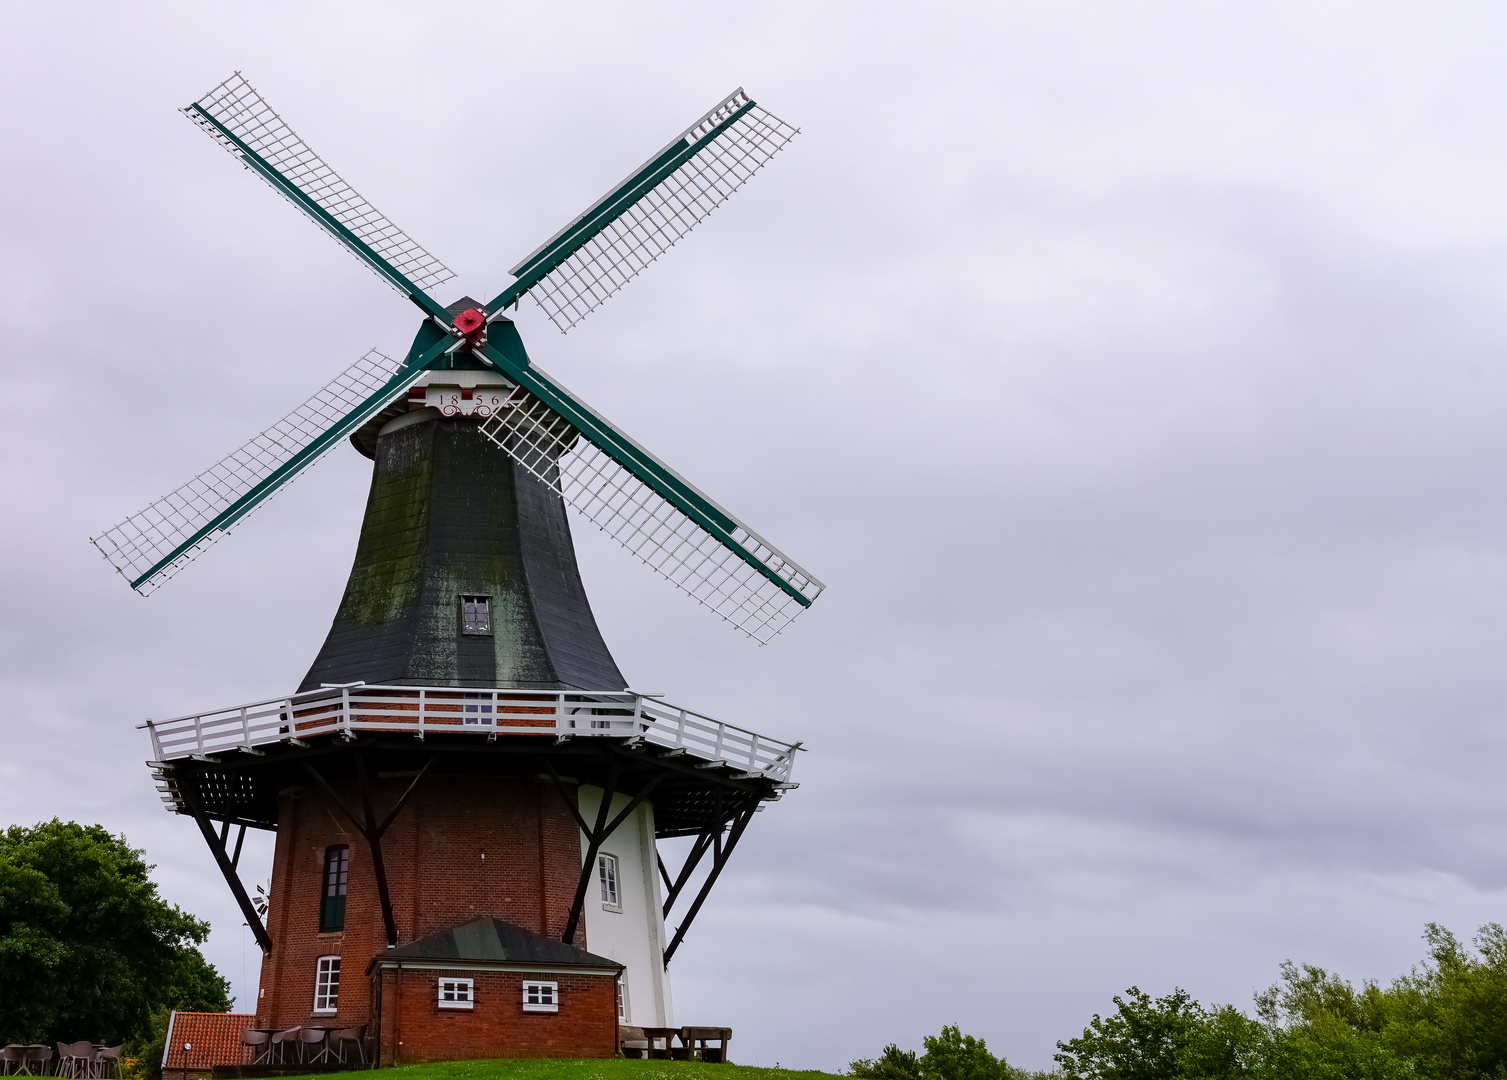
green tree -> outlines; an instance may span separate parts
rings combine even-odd
[[[1277,1038],[1271,1059],[1293,1076],[1420,1077],[1448,1080],[1499,1080],[1507,1075],[1507,931],[1495,923],[1483,926],[1473,940],[1474,954],[1443,927],[1429,923],[1424,934],[1430,957],[1421,967],[1383,987],[1368,981],[1358,988],[1319,967],[1284,963],[1280,981],[1257,997],[1257,1013]]]
[[[1422,968],[1396,980],[1380,1000],[1373,1023],[1390,1049],[1416,1060],[1424,1070],[1456,1080],[1482,1080],[1507,1076],[1507,931],[1494,922],[1481,927],[1472,940],[1477,954],[1473,955],[1447,930],[1430,922],[1423,934],[1429,948],[1429,961]]]
[[[1272,1039],[1268,1029],[1231,1006],[1226,1005],[1212,1010],[1199,1009],[1188,1014],[1191,1021],[1184,1034],[1184,1040],[1176,1052],[1177,1075],[1188,1080],[1244,1080],[1264,1077],[1263,1066],[1270,1059]]]
[[[944,1026],[938,1036],[928,1036],[923,1039],[924,1052],[919,1059],[919,1073],[922,1080],[1009,1080],[1004,1061],[996,1058],[989,1052],[984,1041],[971,1036],[962,1035],[958,1026]]]
[[[100,826],[84,826],[55,819],[31,827],[13,826],[0,833],[0,1042],[50,1042],[89,1039],[113,1044],[150,1038],[152,1010],[163,1007],[225,1012],[230,1007],[229,985],[204,959],[197,947],[208,937],[209,925],[161,899],[140,852]]]
[[[1179,1058],[1206,1017],[1201,1007],[1183,990],[1175,988],[1172,994],[1154,1000],[1134,985],[1126,991],[1126,999],[1115,995],[1116,1012],[1105,1019],[1096,1014],[1081,1036],[1059,1044],[1054,1058],[1068,1080],[1177,1080],[1181,1075]]]

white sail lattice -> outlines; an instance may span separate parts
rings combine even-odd
[[[561,263],[530,290],[530,294],[563,334],[572,328],[678,242],[767,163],[800,131],[754,104],[689,159]],[[740,88],[665,149],[683,142],[693,146],[750,101]],[[516,275],[535,255],[511,270]],[[600,202],[580,217],[589,215]]]
[[[686,515],[582,435],[575,427],[526,389],[516,388],[503,408],[483,423],[481,431],[530,473],[561,495],[565,502],[660,575],[761,644],[767,644],[805,608],[721,540]],[[750,529],[720,511],[736,523],[729,538],[808,599],[814,600],[825,586]]]
[[[263,481],[343,420],[349,425],[352,413],[393,378],[401,363],[373,349],[292,412],[186,483],[91,540],[107,559],[143,595],[148,595],[215,542],[245,516],[193,538]],[[300,463],[298,470],[283,481],[278,491],[339,443],[332,439],[324,448]],[[389,401],[406,390],[406,384],[386,396]],[[158,571],[137,582],[156,567]]]
[[[425,292],[456,275],[377,210],[330,167],[282,119],[238,72],[194,103],[244,143],[387,262]],[[234,156],[241,157],[241,150],[190,108],[183,112]]]

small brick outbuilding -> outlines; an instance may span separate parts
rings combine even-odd
[[[499,1057],[610,1057],[616,1053],[619,979],[623,964],[493,917],[482,917],[377,954],[367,968],[381,1062],[388,1064]]]

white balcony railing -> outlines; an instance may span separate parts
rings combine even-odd
[[[501,690],[355,684],[316,690],[209,712],[143,724],[151,736],[155,761],[205,757],[321,735],[372,732],[400,733],[422,738],[428,734],[473,734],[494,737],[550,734],[561,737],[638,737],[655,746],[680,750],[705,762],[720,762],[740,772],[788,783],[798,744],[787,744],[635,692]]]

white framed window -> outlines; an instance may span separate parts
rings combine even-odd
[[[490,598],[486,596],[461,596],[461,632],[466,635],[492,635],[490,613]]]
[[[609,854],[598,854],[598,871],[602,905],[607,910],[621,911],[618,863],[617,857]]]
[[[558,1012],[558,982],[523,981],[523,1012]]]
[[[617,981],[616,986],[617,1014],[620,1023],[628,1023],[628,991],[624,979],[620,976]]]
[[[474,984],[471,978],[439,978],[438,983],[438,1007],[442,1009],[472,1009],[474,1004]]]
[[[324,956],[317,959],[314,1002],[313,1013],[324,1014],[334,1013],[337,1009],[341,958],[337,956]]]

